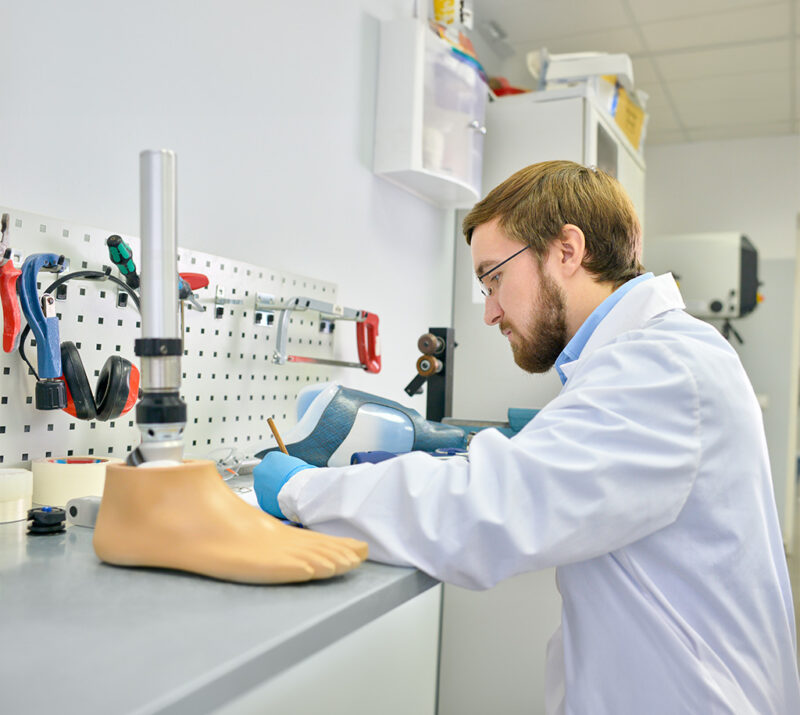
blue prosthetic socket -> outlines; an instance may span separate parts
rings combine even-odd
[[[439,448],[466,449],[467,433],[463,428],[425,420],[418,412],[385,398],[333,384],[318,392],[309,403],[309,394],[298,396],[298,406],[303,413],[297,427],[284,436],[288,453],[318,467],[348,465],[353,452],[379,450],[398,453],[416,450],[432,452]],[[278,448],[260,451],[256,456],[260,458]]]

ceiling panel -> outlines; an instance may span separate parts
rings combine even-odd
[[[670,103],[661,83],[642,83],[636,82],[636,88],[642,90],[648,94],[647,107],[645,108],[649,111],[655,107],[670,106]]]
[[[666,130],[673,131],[682,129],[671,107],[664,105],[648,112],[648,135],[652,132],[658,132]]]
[[[643,47],[636,31],[632,27],[595,32],[575,34],[560,37],[552,36],[539,36],[530,42],[518,43],[511,43],[515,50],[523,56],[529,51],[542,47],[546,47],[550,53],[566,53],[590,51],[617,53],[623,52],[629,54],[643,51]]]
[[[652,59],[648,56],[643,56],[639,57],[633,57],[632,61],[634,73],[634,83],[637,87],[643,84],[651,84],[659,81],[660,79]]]
[[[540,37],[566,37],[572,33],[587,33],[605,29],[626,26],[630,21],[621,0],[474,0],[474,12],[476,20],[495,20],[507,32],[509,41],[513,44],[524,43]]]
[[[545,47],[553,54],[587,51],[627,53],[633,61],[635,85],[648,93],[647,111],[651,117],[646,142],[662,143],[800,132],[800,0],[473,0],[477,19],[494,19],[508,34],[508,41],[517,53],[513,60],[522,72],[527,52]],[[492,68],[502,75],[508,64]]]
[[[789,26],[789,4],[784,2],[775,4],[697,16],[692,18],[643,24],[641,29],[649,50],[656,52],[686,48],[702,48],[721,43],[726,44],[738,42],[785,37]]]
[[[784,94],[770,98],[769,101],[751,102],[743,102],[737,99],[729,99],[724,101],[679,103],[676,108],[683,125],[689,129],[716,126],[722,127],[735,125],[771,123],[791,120],[791,111],[788,96]]]
[[[776,123],[766,123],[702,129],[691,129],[687,131],[691,140],[697,141],[742,138],[757,136],[779,136],[794,133],[792,122],[780,122]]]
[[[703,76],[713,76],[735,74],[744,72],[780,70],[786,69],[790,62],[790,44],[788,40],[762,42],[731,47],[722,47],[700,51],[684,52],[657,56],[653,59],[664,79],[668,81]]]
[[[682,131],[673,130],[657,131],[652,131],[648,126],[647,134],[645,140],[645,161],[647,158],[647,146],[651,146],[660,144],[675,143],[681,143],[687,141],[687,135]]]
[[[678,19],[700,14],[706,14],[751,6],[773,4],[777,1],[775,0],[640,0],[627,0],[637,23],[644,23],[672,19]],[[785,4],[789,0],[783,0]]]
[[[675,102],[681,105],[692,102],[724,101],[732,97],[737,98],[743,103],[754,101],[767,101],[776,96],[789,94],[791,85],[790,72],[784,71],[761,73],[746,73],[736,75],[680,81],[669,83],[669,91]]]

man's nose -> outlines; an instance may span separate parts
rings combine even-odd
[[[496,298],[492,296],[488,296],[485,298],[484,321],[487,325],[495,325],[501,320],[503,313]]]

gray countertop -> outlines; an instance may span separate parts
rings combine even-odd
[[[414,569],[392,567],[368,562],[352,572],[332,579],[297,585],[267,586],[237,585],[173,571],[120,568],[101,563],[93,553],[91,529],[70,525],[64,533],[45,536],[27,536],[25,522],[0,525],[0,713],[15,715],[48,704],[62,713],[206,713],[275,675],[435,585],[436,581]]]

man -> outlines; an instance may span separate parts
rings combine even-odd
[[[548,712],[611,715],[800,713],[793,606],[777,517],[760,408],[736,353],[714,328],[687,315],[673,277],[641,274],[639,224],[627,195],[612,177],[570,162],[546,162],[519,171],[477,204],[464,220],[464,231],[486,299],[485,320],[506,335],[518,366],[535,373],[555,366],[564,384],[561,393],[511,440],[494,430],[482,430],[471,442],[468,460],[439,461],[423,453],[412,453],[375,465],[319,470],[277,452],[269,455],[255,473],[262,506],[323,532],[365,539],[375,560],[415,566],[446,582],[483,589],[518,573],[555,566],[563,602],[562,627],[548,646]]]

